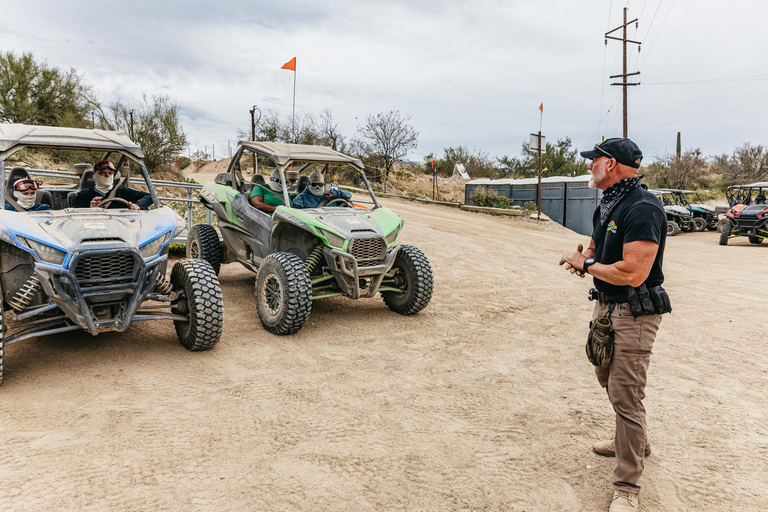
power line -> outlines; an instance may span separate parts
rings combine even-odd
[[[757,76],[740,77],[728,78],[710,79],[686,81],[674,82],[643,82],[643,85],[680,85],[703,84],[716,84],[723,83],[744,82],[768,80],[768,75],[755,75]]]
[[[659,35],[676,1],[677,0],[672,0],[670,7],[652,43],[649,49],[646,53],[643,61],[638,69],[642,69],[642,67],[647,60],[649,55],[652,50]]]
[[[648,26],[648,32],[647,30],[645,37],[642,39],[647,39],[654,21],[658,12],[660,7],[663,0],[659,0],[659,2],[652,18],[651,21]]]

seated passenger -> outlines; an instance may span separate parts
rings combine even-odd
[[[293,203],[295,208],[316,208],[322,203],[330,201],[334,199],[343,199],[347,201],[351,201],[351,192],[335,188],[324,192],[324,176],[320,173],[316,171],[310,175],[308,186],[295,198]],[[343,203],[337,203],[331,206],[343,206]]]
[[[35,202],[36,191],[39,187],[37,182],[28,178],[23,178],[15,181],[13,185],[13,197],[18,205],[25,211],[37,211],[52,210],[49,205]],[[14,211],[19,211],[8,201],[5,202],[5,210]]]
[[[268,184],[254,184],[250,196],[250,201],[251,205],[260,210],[267,213],[273,213],[277,206],[285,206],[283,192],[283,188],[281,183],[279,170],[275,169],[271,174]],[[290,200],[287,206],[291,207]]]
[[[755,198],[754,203],[757,204],[764,204],[766,200],[765,196],[761,195],[757,195]]]
[[[95,185],[79,192],[72,201],[72,207],[79,208],[96,207],[101,201],[112,198],[122,199],[128,202],[128,205],[120,201],[113,201],[104,205],[104,208],[114,209],[118,208],[136,210],[142,209],[147,210],[152,203],[152,199],[149,193],[122,186],[118,183],[115,190],[114,177],[116,170],[115,165],[108,160],[102,160],[95,164],[93,177]]]

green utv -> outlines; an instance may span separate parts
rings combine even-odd
[[[275,334],[290,334],[298,332],[309,317],[314,300],[344,295],[353,299],[373,297],[380,292],[386,305],[394,312],[405,315],[416,314],[428,305],[433,291],[432,271],[426,256],[416,247],[396,243],[404,222],[398,215],[378,203],[365,174],[362,162],[326,147],[265,142],[241,141],[226,173],[219,174],[213,183],[205,184],[200,195],[202,204],[216,213],[223,244],[213,226],[202,224],[194,225],[187,242],[187,254],[207,260],[218,274],[221,263],[238,262],[256,273],[255,296],[259,317],[266,330]],[[287,204],[308,185],[310,172],[317,171],[324,175],[327,189],[330,175],[352,176],[367,189],[369,199],[349,201],[338,198],[308,210],[279,205],[272,215],[252,207],[249,199],[253,186],[265,183],[264,174],[254,173],[255,167],[268,175],[276,169],[280,176],[283,204]]]

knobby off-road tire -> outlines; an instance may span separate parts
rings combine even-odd
[[[211,266],[207,261],[200,259],[188,259],[175,263],[171,273],[171,283],[174,290],[182,290],[179,299],[173,303],[172,313],[189,316],[189,321],[173,320],[181,344],[188,350],[197,351],[211,349],[222,337],[224,317],[222,296],[218,280]]]
[[[706,230],[707,226],[707,222],[704,218],[700,217],[695,217],[692,222],[693,226],[693,231],[698,232],[702,232]]]
[[[210,264],[216,275],[219,274],[222,261],[222,249],[217,232],[212,226],[205,224],[195,224],[189,234],[186,246],[186,252],[187,258],[196,259],[202,259],[206,261]]]
[[[413,315],[424,309],[430,302],[433,290],[433,279],[431,267],[427,258],[422,251],[414,246],[402,245],[396,257],[392,269],[405,280],[405,287],[402,293],[387,291],[381,293],[384,301],[390,310],[403,315]]]
[[[761,238],[757,236],[749,236],[748,239],[750,243],[755,244],[760,244],[763,242],[763,238]]]
[[[312,303],[312,286],[304,262],[294,254],[281,252],[272,254],[263,259],[259,267],[255,281],[255,296],[259,317],[265,329],[271,333],[281,335],[293,334],[299,331],[310,316]]]
[[[674,236],[679,232],[680,228],[677,222],[673,221],[668,221],[667,224],[667,236]]]
[[[719,241],[719,245],[727,245],[730,235],[731,227],[730,222],[726,221],[722,223]]]

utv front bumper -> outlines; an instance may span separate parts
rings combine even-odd
[[[328,247],[324,247],[324,255],[328,268],[334,275],[339,286],[344,294],[354,299],[373,297],[377,292],[385,275],[393,266],[400,247],[398,246],[388,252],[381,263],[369,266],[359,266],[357,258],[349,253]]]
[[[69,263],[69,269],[37,262],[34,268],[48,298],[61,309],[70,320],[93,335],[107,331],[125,331],[130,325],[137,310],[147,297],[167,259],[167,254],[162,254],[149,262],[145,261],[137,249],[106,249],[74,253]]]
[[[768,218],[759,219],[755,217],[744,217],[738,218],[728,217],[728,221],[730,222],[732,233],[736,233],[740,236],[756,236],[762,238],[768,238]]]

